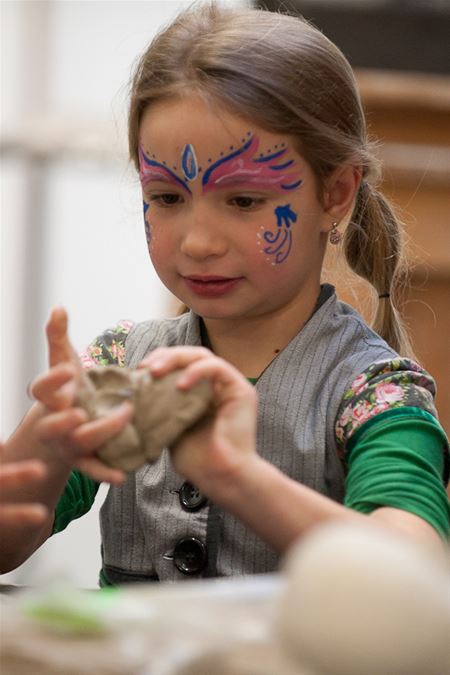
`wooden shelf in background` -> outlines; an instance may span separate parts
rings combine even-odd
[[[383,162],[383,181],[381,189],[394,203],[404,223],[408,241],[408,257],[411,264],[411,284],[403,310],[404,316],[410,327],[415,350],[422,363],[436,379],[438,390],[438,408],[442,424],[450,433],[450,352],[449,347],[450,321],[450,77],[433,75],[357,69],[356,73],[368,119],[370,132],[379,142],[379,155]],[[370,311],[366,286],[356,283],[356,304],[366,317]],[[349,282],[336,282],[341,297],[355,305],[355,291],[350,289]]]

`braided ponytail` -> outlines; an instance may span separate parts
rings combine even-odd
[[[414,357],[408,334],[396,305],[399,298],[399,292],[405,283],[407,268],[404,252],[404,236],[402,226],[389,204],[382,194],[364,179],[361,184],[352,218],[346,230],[344,241],[344,251],[347,262],[354,272],[369,282],[376,290],[379,298],[377,310],[372,326],[375,331],[382,336],[391,347],[404,356]]]

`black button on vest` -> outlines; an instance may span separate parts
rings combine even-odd
[[[195,537],[186,537],[179,540],[175,546],[173,554],[173,562],[177,569],[184,574],[189,575],[193,575],[202,571],[206,565],[207,559],[207,551],[206,547],[200,540]]]
[[[179,497],[180,503],[183,509],[187,511],[196,511],[203,507],[207,502],[207,498],[203,496],[197,488],[189,482],[185,482],[181,487],[179,493]]]

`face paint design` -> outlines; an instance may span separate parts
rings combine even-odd
[[[270,149],[267,155],[261,153],[256,156],[260,141],[248,132],[249,137],[240,148],[222,157],[211,165],[202,175],[202,193],[204,194],[215,188],[227,187],[235,185],[242,188],[246,186],[266,190],[270,190],[282,193],[297,189],[302,183],[299,171],[295,166],[294,160],[286,157],[288,149],[284,144],[274,146],[274,153]],[[139,151],[140,163],[140,177],[142,186],[151,181],[160,181],[174,184],[180,186],[190,194],[192,194],[186,181],[194,181],[202,170],[198,165],[193,144],[186,144],[182,153],[181,164],[185,181],[167,167],[166,163],[157,161],[154,155],[150,158],[141,147]]]
[[[259,139],[255,137],[250,137],[241,148],[218,160],[207,169],[203,175],[202,180],[203,194],[217,187],[224,187],[237,184],[241,187],[248,186],[271,190],[278,192],[286,192],[299,187],[302,182],[299,176],[299,171],[295,168],[293,159],[287,160],[285,156],[289,149],[283,145],[280,150],[275,146],[275,152],[269,151],[268,156],[261,153],[255,158],[259,145]]]
[[[248,133],[248,140],[243,139],[243,145],[235,151],[231,145],[232,152],[224,156],[209,166],[202,176],[202,194],[214,189],[236,185],[243,189],[245,186],[284,193],[295,189],[301,186],[300,172],[295,166],[295,161],[286,157],[288,150],[284,143],[277,145],[266,154],[262,153],[256,156],[260,143],[259,138]],[[165,162],[156,161],[154,154],[150,157],[140,146],[139,150],[140,166],[140,178],[143,186],[152,181],[164,182],[180,186],[190,194],[192,193],[186,181],[194,181],[202,170],[198,164],[193,144],[186,144],[182,150],[181,165],[185,181],[168,168]],[[297,222],[297,215],[288,204],[277,206],[274,211],[277,221],[277,228],[275,232],[268,230],[258,234],[261,250],[274,265],[282,263],[289,255],[292,244],[291,224]],[[149,247],[152,238],[149,224],[146,215],[149,205],[144,201],[144,216],[146,237]]]
[[[144,186],[151,181],[159,181],[166,182],[170,184],[174,184],[184,189],[190,194],[192,194],[190,189],[185,181],[180,178],[163,163],[161,163],[147,155],[141,147],[139,149],[139,160],[140,170],[139,174],[142,186]]]
[[[152,236],[150,227],[149,223],[147,219],[147,212],[149,208],[149,204],[147,202],[143,201],[143,208],[144,220],[145,234],[148,247],[150,247]]]
[[[193,146],[191,144],[187,144],[184,149],[182,155],[182,163],[181,163],[185,179],[189,181],[195,180],[198,176],[199,170],[195,153]]]
[[[297,222],[297,214],[290,208],[290,204],[277,206],[274,211],[277,221],[277,228],[275,232],[267,230],[263,232],[262,238],[268,245],[260,250],[267,255],[267,260],[272,260],[272,265],[276,265],[282,263],[288,256],[290,252],[292,244],[292,237],[291,224]],[[261,234],[259,238],[261,241]]]

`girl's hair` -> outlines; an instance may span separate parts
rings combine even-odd
[[[394,304],[404,269],[402,228],[388,203],[376,188],[379,178],[379,166],[367,137],[366,123],[353,71],[341,51],[318,30],[300,18],[260,10],[227,8],[212,2],[197,4],[182,13],[154,39],[139,61],[132,81],[129,117],[129,143],[130,157],[139,169],[139,128],[143,113],[153,102],[166,98],[197,94],[274,133],[289,134],[296,139],[296,147],[316,174],[320,199],[327,176],[346,161],[361,169],[361,183],[351,220],[345,232],[344,249],[347,262],[356,273],[371,283],[379,296],[390,294],[379,301],[373,327],[395,350],[405,355],[412,353],[407,335]]]

